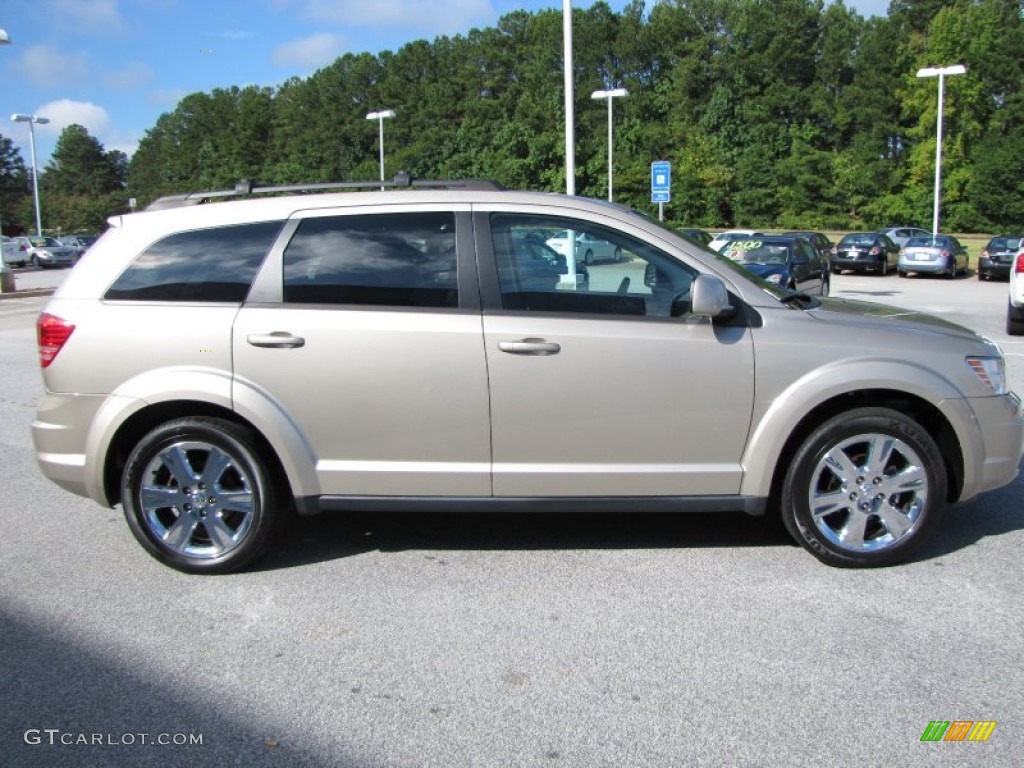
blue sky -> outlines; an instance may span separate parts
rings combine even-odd
[[[50,117],[50,125],[36,126],[37,164],[43,169],[61,130],[70,123],[82,124],[109,149],[119,149],[130,154],[161,113],[173,110],[178,100],[189,93],[245,84],[274,86],[292,76],[306,77],[346,52],[396,50],[409,41],[467,32],[474,27],[488,27],[510,11],[562,7],[562,0],[4,0],[0,6],[0,28],[7,31],[12,44],[0,46],[0,132],[14,141],[29,164],[28,125],[9,122],[12,112]],[[886,13],[888,0],[846,0],[864,16]],[[573,0],[574,7],[589,7],[593,0]],[[609,0],[613,8],[621,11],[625,0]]]

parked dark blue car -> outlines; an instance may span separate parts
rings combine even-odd
[[[722,250],[723,255],[738,263],[746,269],[780,288],[797,291],[811,295],[827,296],[829,292],[829,263],[806,238],[794,236],[764,235],[731,242]]]

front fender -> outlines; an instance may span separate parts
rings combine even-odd
[[[970,486],[974,481],[975,467],[968,457],[981,455],[982,449],[981,433],[972,412],[960,392],[950,381],[915,363],[878,359],[862,358],[834,363],[808,372],[774,396],[766,395],[767,404],[758,417],[759,403],[755,403],[755,426],[741,461],[744,471],[740,494],[765,497],[770,494],[777,465],[788,440],[808,414],[834,398],[865,390],[886,391],[896,395],[908,395],[927,402],[938,410],[951,425],[961,445],[965,461],[965,485]],[[858,407],[867,404],[860,400]]]

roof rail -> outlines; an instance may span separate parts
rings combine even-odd
[[[231,189],[196,192],[160,197],[148,205],[145,210],[152,211],[209,203],[219,198],[234,198],[260,194],[303,193],[319,193],[338,190],[432,188],[500,191],[504,188],[494,181],[479,179],[451,180],[434,180],[413,178],[407,171],[399,171],[393,179],[388,180],[333,182],[267,186],[255,186],[251,180],[241,180]]]

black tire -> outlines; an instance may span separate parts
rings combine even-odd
[[[888,276],[889,271],[889,267],[887,258],[883,258],[881,266],[879,271],[881,276],[884,277]]]
[[[226,573],[240,569],[264,554],[280,516],[273,480],[250,429],[219,418],[182,418],[160,425],[143,437],[131,452],[122,477],[121,496],[125,516],[135,538],[156,559],[176,570],[196,574]],[[151,489],[148,502],[143,495],[143,482]]]
[[[907,273],[903,270],[897,269],[897,276],[900,278],[905,278],[907,277]]]
[[[584,258],[584,265],[590,265],[593,263],[594,255],[592,250],[588,249],[585,253]]]
[[[1008,301],[1006,321],[1006,331],[1007,335],[1018,336],[1024,335],[1024,309],[1017,309]]]
[[[914,420],[890,408],[866,407],[839,414],[823,423],[806,438],[791,461],[783,483],[780,508],[784,524],[792,537],[825,564],[840,567],[881,567],[903,561],[935,532],[946,501],[947,473],[935,439]],[[889,444],[884,463],[871,468],[868,464],[871,450],[883,443]],[[821,511],[817,516],[811,511],[812,498],[816,499]]]
[[[615,263],[620,263],[623,257],[622,255],[622,251],[621,247],[616,246],[613,255],[613,259]]]

